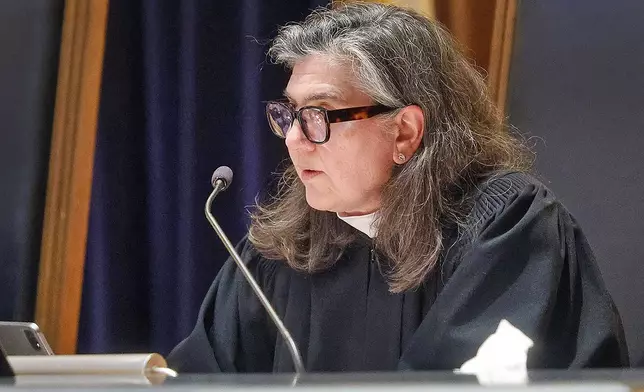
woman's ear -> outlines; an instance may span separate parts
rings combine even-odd
[[[400,110],[395,119],[398,130],[394,142],[394,161],[398,164],[402,164],[408,161],[418,148],[422,140],[424,132],[425,121],[422,109],[416,105],[410,105]]]

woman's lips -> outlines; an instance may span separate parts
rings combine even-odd
[[[310,170],[306,169],[308,170],[303,170],[301,173],[301,177],[302,181],[306,181],[311,179],[323,173],[321,172],[323,171],[311,170]]]

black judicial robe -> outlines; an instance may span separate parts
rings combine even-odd
[[[510,173],[484,183],[471,214],[473,225],[471,237],[455,243],[443,254],[441,272],[418,289],[392,295],[372,254],[371,240],[366,236],[349,247],[340,261],[327,272],[308,274],[294,271],[283,262],[265,259],[245,240],[238,247],[243,258],[290,331],[301,353],[307,371],[454,370],[473,357],[484,340],[495,331],[501,319],[506,319],[535,342],[529,352],[528,366],[532,368],[626,367],[628,359],[620,318],[603,282],[587,241],[572,216],[545,186],[526,174]],[[232,260],[228,260],[216,278],[203,303],[195,329],[168,357],[169,365],[181,372],[271,372],[290,371],[294,369],[288,350],[273,324]]]

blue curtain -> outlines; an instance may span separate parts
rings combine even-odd
[[[111,0],[108,25],[88,237],[78,348],[80,353],[154,351],[165,354],[192,329],[201,300],[227,255],[203,216],[203,205],[211,189],[210,178],[213,169],[220,165],[229,165],[236,174],[231,188],[216,200],[214,212],[233,241],[239,240],[246,231],[248,222],[246,210],[269,181],[271,173],[287,155],[283,143],[271,134],[265,121],[262,101],[280,96],[288,76],[281,68],[266,63],[265,51],[278,26],[288,21],[302,19],[313,7],[325,5],[328,1],[282,0],[205,1]]]

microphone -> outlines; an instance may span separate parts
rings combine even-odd
[[[211,225],[242,273],[244,277],[251,287],[275,325],[284,340],[287,344],[295,369],[296,376],[305,372],[301,357],[296,345],[290,333],[264,294],[262,290],[248,269],[238,253],[210,211],[213,200],[219,193],[227,189],[232,182],[233,172],[228,166],[221,166],[214,171],[211,180],[214,189],[208,198],[205,205],[205,216]]]
[[[232,182],[233,174],[232,170],[227,166],[219,166],[213,173],[211,180],[211,184],[216,191],[217,194],[227,189],[231,182]]]

